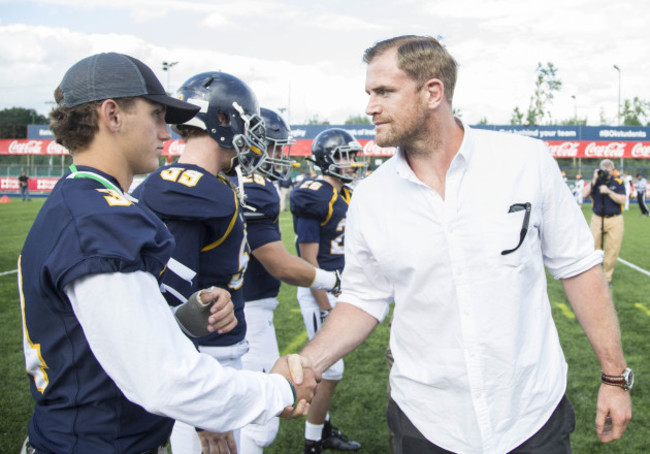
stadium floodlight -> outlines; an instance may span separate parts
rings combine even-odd
[[[172,62],[163,61],[162,64],[162,70],[167,72],[167,85],[166,90],[169,95],[170,92],[169,86],[170,84],[170,74],[171,68],[179,63],[178,61]]]

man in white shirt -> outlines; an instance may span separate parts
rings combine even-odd
[[[394,453],[437,453],[570,452],[570,437],[576,418],[565,394],[567,370],[546,291],[545,265],[563,284],[565,292],[598,357],[603,373],[597,406],[596,427],[599,438],[605,442],[621,437],[631,416],[630,388],[634,377],[623,356],[615,311],[600,266],[603,254],[595,251],[589,228],[544,143],[522,136],[471,129],[453,116],[451,104],[456,77],[456,62],[435,39],[427,37],[406,36],[385,40],[366,50],[368,110],[376,127],[376,142],[381,146],[398,146],[398,153],[359,185],[347,214],[345,254],[346,260],[340,299],[319,333],[302,351],[319,372],[358,346],[387,314],[391,301],[395,303],[390,345],[395,361],[390,374],[391,396],[387,412],[389,427],[395,433]]]

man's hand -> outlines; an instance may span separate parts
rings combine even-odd
[[[598,188],[601,194],[608,194],[612,192],[608,187],[607,185],[600,185]]]
[[[307,359],[299,355],[288,355],[277,360],[270,372],[271,373],[277,373],[287,378],[295,391],[295,405],[287,407],[279,416],[288,419],[306,415],[309,409],[309,405],[314,395],[317,382],[321,378],[311,368],[311,366]]]
[[[613,386],[605,384],[601,384],[598,396],[597,405],[597,413],[595,423],[598,437],[603,443],[607,443],[622,437],[630,420],[632,415],[630,393],[617,386]]]
[[[237,454],[237,446],[232,432],[222,433],[224,434],[201,430],[196,432],[201,442],[202,454]]]
[[[178,306],[175,312],[175,317],[185,332],[194,337],[204,336],[213,332],[221,334],[231,331],[238,323],[234,311],[234,305],[227,290],[216,287],[209,287],[211,288],[201,290],[191,295],[187,302]]]

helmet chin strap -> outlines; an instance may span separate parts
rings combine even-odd
[[[240,166],[238,165],[233,169],[237,177],[237,186],[235,191],[239,200],[241,206],[250,210],[251,211],[256,211],[255,208],[245,203],[246,197],[243,178],[244,178],[243,173]]]

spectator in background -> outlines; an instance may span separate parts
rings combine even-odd
[[[576,180],[574,186],[573,191],[576,201],[581,208],[584,200],[583,192],[585,184],[584,180],[582,179],[581,174],[577,174],[576,176]]]
[[[287,210],[290,194],[294,185],[294,183],[290,172],[282,179],[277,181],[278,188],[280,199],[280,213]]]
[[[634,183],[636,194],[638,204],[641,211],[641,216],[649,216],[649,211],[646,205],[645,199],[647,184],[646,180],[640,173],[636,175],[636,180]]]
[[[27,201],[31,201],[28,184],[29,178],[26,174],[26,172],[22,171],[20,176],[18,178],[21,196],[23,202],[27,200]]]
[[[590,225],[596,248],[604,251],[603,266],[608,285],[611,285],[616,260],[619,254],[623,238],[624,226],[622,211],[626,198],[624,185],[622,180],[614,176],[616,170],[612,161],[608,159],[602,159],[599,168],[595,170],[594,175],[591,182],[585,186],[583,195],[591,195],[593,214]]]
[[[624,171],[621,178],[623,182],[625,191],[625,196],[624,210],[627,211],[629,210],[629,204],[630,198],[632,191],[632,177],[629,175]]]

